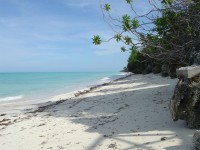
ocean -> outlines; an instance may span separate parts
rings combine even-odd
[[[26,101],[33,100],[38,101],[47,100],[54,96],[74,91],[100,84],[119,78],[125,75],[125,73],[115,72],[47,72],[45,73],[0,73],[0,102],[22,101]]]

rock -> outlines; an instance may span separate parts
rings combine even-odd
[[[152,64],[152,59],[151,59],[148,57],[140,53],[135,61],[131,62],[133,61],[129,61],[127,65],[128,70],[133,73],[138,74],[144,73],[145,74],[150,73],[152,69],[152,68],[153,67],[148,64]]]
[[[167,71],[168,75],[172,78],[176,78],[177,77],[176,73],[176,69],[177,69],[180,67],[176,65],[171,64],[173,65],[169,65],[167,69]]]
[[[164,77],[168,76],[168,64],[166,63],[164,63],[161,68],[162,74],[163,78]]]
[[[141,55],[139,55],[136,60],[133,61],[129,61],[127,65],[128,70],[133,73],[138,74],[142,73],[142,71],[143,71],[145,67],[145,63],[143,63],[143,56]]]
[[[176,121],[179,119],[187,121],[186,122],[188,127],[191,128],[195,128],[200,129],[200,82],[198,79],[197,82],[192,77],[191,79],[187,78],[181,78],[175,87],[174,94],[171,100],[169,105],[170,109],[170,112],[173,120]]]
[[[194,62],[195,64],[199,64],[200,66],[200,53],[197,53],[196,58],[195,56]]]
[[[144,70],[142,73],[143,74],[147,74],[151,73],[153,68],[152,64],[149,64]]]
[[[162,72],[162,76],[164,77],[169,76],[172,78],[177,78],[176,72],[177,68],[178,70],[179,68],[185,66],[182,64],[172,64],[164,63],[161,68]]]
[[[152,70],[153,73],[156,74],[161,72],[162,71],[160,66],[159,65],[155,65]]]
[[[141,74],[144,69],[145,66],[144,65],[142,62],[137,61],[133,64],[128,64],[128,67],[127,67],[129,71],[131,71],[133,73],[137,74]]]
[[[193,141],[194,145],[193,150],[200,150],[200,131],[197,130],[194,134],[193,139]]]
[[[189,66],[187,67],[182,67],[176,70],[176,73],[179,77],[190,78],[194,77],[200,74],[200,66]]]

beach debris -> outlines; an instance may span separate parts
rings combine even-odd
[[[109,148],[116,149],[117,147],[116,141],[115,143],[111,143],[108,147]]]
[[[58,105],[66,101],[67,101],[67,99],[65,100],[61,100],[54,102],[53,102],[50,104],[38,107],[36,110],[28,112],[29,113],[33,113],[42,112],[47,109],[54,107],[56,105]]]
[[[7,126],[11,124],[12,124],[11,119],[7,119],[5,118],[0,121],[0,126]]]
[[[133,133],[137,133],[139,131],[135,130],[129,130]]]
[[[0,123],[5,122],[10,120],[11,119],[7,119],[5,118],[1,120]]]
[[[103,86],[107,86],[114,82],[114,81],[118,81],[124,79],[133,75],[132,73],[129,74],[120,78],[114,80],[107,83],[105,83],[88,88],[90,89],[88,90],[79,91],[73,95],[76,97],[78,97],[84,94],[86,94],[92,91],[93,90],[97,89],[99,87]]]
[[[90,92],[90,90],[86,90],[82,91],[79,91],[73,95],[75,96],[76,97],[77,97],[81,95],[86,94]]]
[[[162,137],[161,140],[162,141],[166,140],[168,138],[166,137]]]
[[[38,127],[46,125],[45,123],[41,123],[43,124],[39,124]]]
[[[48,142],[44,141],[39,145],[41,145],[48,144],[46,143]]]
[[[5,116],[7,114],[0,114],[0,116]]]
[[[56,146],[60,149],[64,149],[64,147],[62,146]]]

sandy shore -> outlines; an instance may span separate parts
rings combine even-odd
[[[169,101],[172,96],[177,79],[163,78],[161,76],[149,74],[150,75],[134,75],[124,79],[116,81],[110,84],[94,88],[89,92],[85,92],[85,94],[79,94],[73,97],[66,97],[66,94],[56,98],[60,99],[67,98],[64,100],[48,103],[34,110],[30,110],[30,112],[24,112],[13,114],[0,114],[0,150],[34,150],[47,149],[57,150],[61,149],[68,150],[103,150],[108,149],[130,150],[134,149],[139,150],[189,150],[192,146],[192,137],[194,130],[188,129],[183,121],[173,122],[170,117],[168,106]]]

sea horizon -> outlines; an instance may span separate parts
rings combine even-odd
[[[5,72],[7,71],[3,72],[5,71],[1,72],[0,70],[0,73],[103,73],[108,72],[106,73],[112,72],[110,73],[117,72],[124,72],[122,71],[9,71]]]

